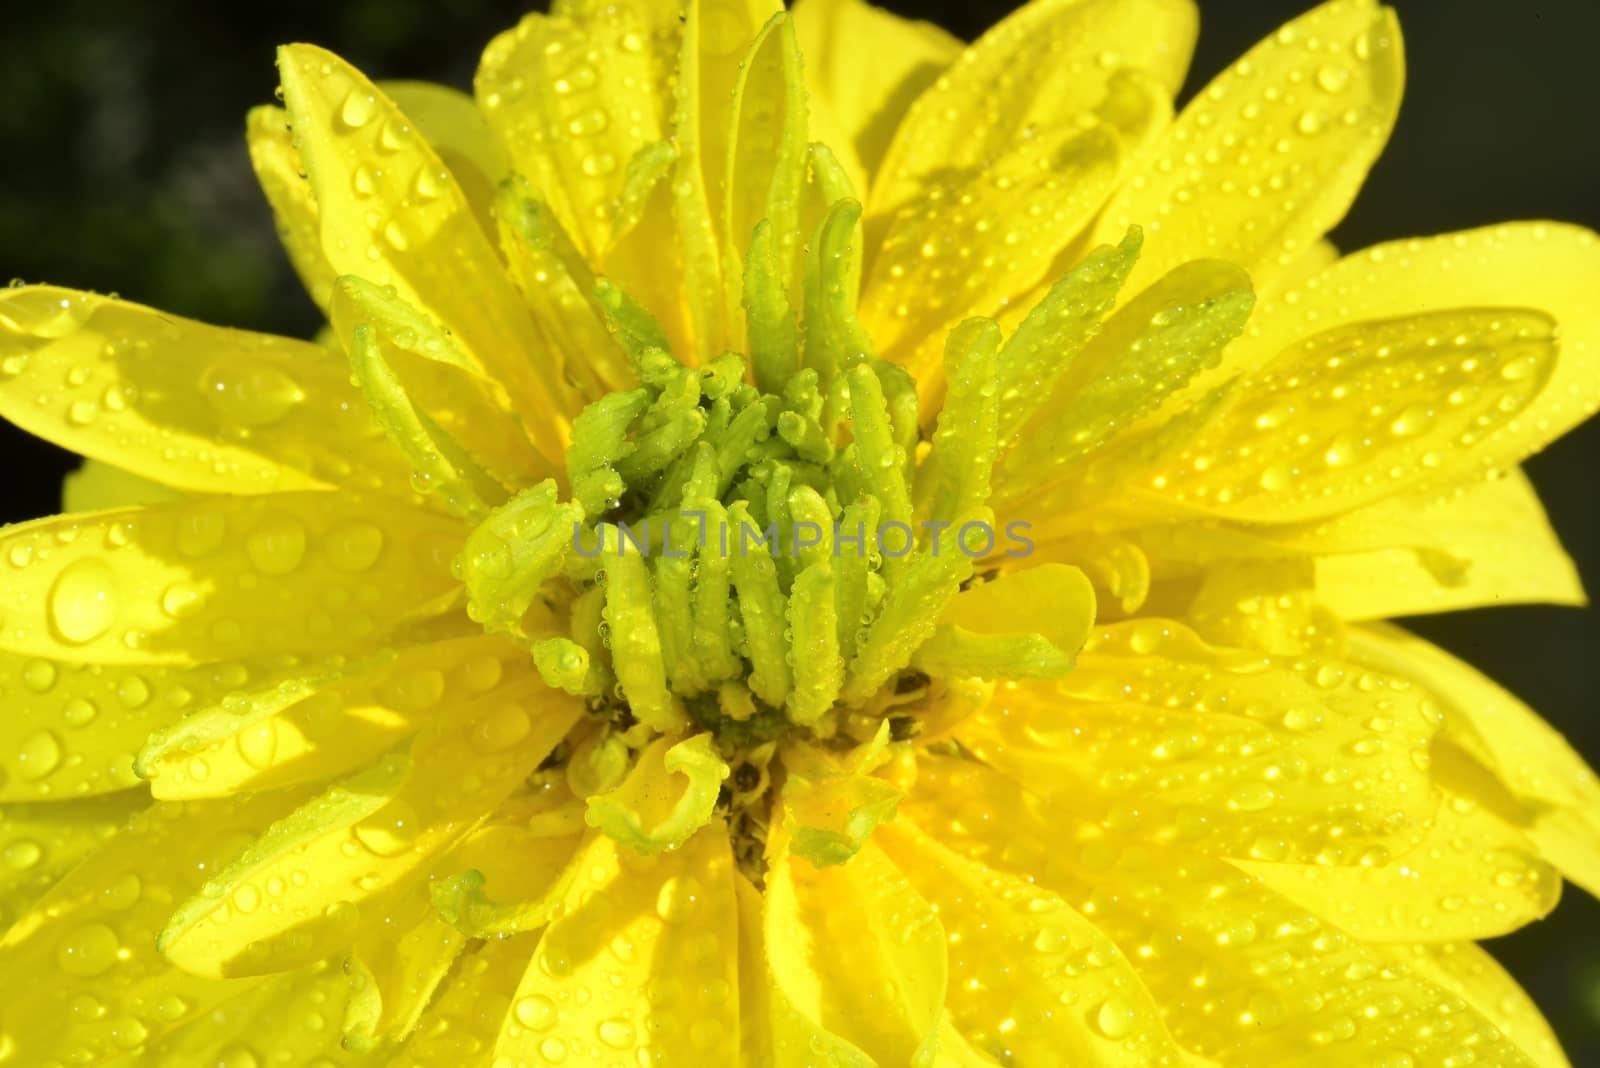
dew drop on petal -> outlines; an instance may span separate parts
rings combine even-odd
[[[306,548],[307,538],[304,526],[295,518],[282,514],[266,517],[246,538],[246,552],[253,565],[264,574],[274,576],[288,574],[297,568],[303,560]]]
[[[50,619],[57,636],[70,644],[85,644],[105,634],[115,620],[118,609],[115,576],[109,565],[102,558],[86,557],[73,562],[60,573],[50,591],[49,600]]]
[[[89,924],[75,930],[65,937],[57,947],[57,962],[62,971],[76,977],[90,977],[102,974],[115,964],[120,945],[117,935],[108,927],[102,924]]]

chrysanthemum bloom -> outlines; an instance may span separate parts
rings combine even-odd
[[[1553,1065],[1564,1059],[1537,1010],[1474,943],[1546,914],[1565,875],[1600,888],[1600,787],[1557,734],[1467,666],[1379,621],[1393,615],[1512,600],[1581,601],[1582,592],[1517,464],[1600,403],[1600,241],[1561,224],[1519,224],[1336,255],[1324,241],[1385,141],[1401,97],[1401,48],[1393,16],[1366,0],[1335,0],[1279,31],[1172,116],[1197,22],[1188,0],[1038,0],[970,46],[850,0],[617,4],[567,0],[489,45],[472,99],[434,85],[373,83],[331,53],[298,44],[281,52],[282,104],[250,115],[249,147],[291,255],[331,325],[316,343],[236,333],[95,295],[27,286],[0,295],[0,411],[91,459],[66,488],[68,512],[0,533],[2,686],[0,1062],[21,1065]]]

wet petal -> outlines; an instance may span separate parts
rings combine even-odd
[[[1531,999],[1489,954],[1474,944],[1439,944],[1397,947],[1397,955],[1409,968],[1445,989],[1453,992],[1490,1020],[1519,1050],[1530,1063],[1553,1068],[1565,1068],[1568,1062],[1550,1028]]]
[[[37,520],[7,528],[0,540],[0,555],[16,563],[0,597],[4,618],[0,649],[23,655],[108,664],[195,664],[282,653],[374,649],[387,631],[411,619],[435,614],[456,595],[447,560],[460,546],[461,530],[449,520],[344,494],[305,493],[205,499],[190,503]]]
[[[1441,774],[1450,774],[1450,786],[1522,828],[1544,856],[1590,893],[1600,893],[1600,779],[1562,736],[1527,706],[1463,662],[1394,626],[1367,626],[1351,631],[1351,659],[1411,680],[1426,688],[1440,703],[1444,713],[1443,748],[1435,746]]]
[[[486,235],[494,236],[495,230],[492,208],[496,188],[511,173],[511,165],[484,116],[471,96],[448,86],[422,81],[383,81],[378,86],[416,126],[460,188]]]
[[[455,716],[420,735],[410,754],[394,752],[280,819],[226,868],[176,908],[161,934],[160,949],[171,962],[196,974],[223,977],[278,970],[321,957],[350,943],[364,914],[384,892],[404,893],[424,872],[427,865],[515,787],[566,733],[581,712],[570,698],[523,682],[455,708]],[[260,901],[273,885],[283,886],[273,909],[240,909],[240,899]]]
[[[740,1021],[737,967],[738,912],[726,829],[720,825],[708,826],[679,849],[654,858],[642,858],[607,836],[594,836],[582,866],[583,877],[567,890],[564,910],[545,931],[518,988],[495,1049],[496,1056],[525,1063],[605,1063],[612,1058],[653,1056],[651,1063],[739,1064]]]
[[[950,983],[947,1008],[951,1022],[979,1048],[1001,1061],[1143,1066],[1177,1054],[1148,991],[1110,939],[1055,894],[949,850],[910,823],[900,822],[886,827],[881,838],[885,850],[916,889],[936,908],[950,944]],[[1100,1011],[1108,1002],[1114,1006],[1110,1014]]]
[[[1411,684],[1321,657],[1275,657],[1209,648],[1180,626],[1151,620],[1110,626],[1093,634],[1074,671],[1059,683],[1011,684],[997,692],[992,706],[957,729],[961,743],[1047,800],[1069,800],[1080,818],[1118,832],[1225,856],[1334,864],[1358,864],[1370,849],[1398,852],[1418,843],[1438,802],[1427,774],[1428,746],[1437,729],[1438,710]]]
[[[336,1064],[353,1068],[362,1062],[344,1052],[339,1025],[349,994],[350,980],[335,963],[320,962],[300,970],[263,980],[182,1026],[176,1033],[152,1046],[149,1055],[164,1064],[247,1066],[255,1064]]]
[[[254,981],[222,982],[196,977],[172,967],[155,949],[155,937],[173,907],[302,795],[288,793],[192,804],[158,804],[136,816],[127,828],[86,859],[19,920],[0,943],[9,964],[0,975],[0,1031],[14,1041],[18,1063],[108,1060],[208,1013],[215,1006],[249,988]]]
[[[1226,862],[1178,849],[1136,844],[1114,832],[1077,822],[1072,804],[1045,806],[1004,778],[972,762],[937,757],[919,762],[919,780],[903,813],[955,852],[1053,891],[1114,941],[1149,989],[1171,1034],[1188,1052],[1225,1064],[1327,1063],[1382,1064],[1386,1058],[1444,1064],[1452,1057],[1523,1068],[1534,1065],[1482,1014],[1447,988],[1286,901]],[[1137,1012],[1114,999],[1094,1009],[1091,1022],[1113,1034],[1136,1032]]]
[[[132,816],[148,805],[147,799],[131,792],[117,797],[49,804],[7,805],[0,812],[0,934],[28,910],[30,906],[84,859],[121,831]]]
[[[531,959],[538,935],[523,935],[481,942],[470,948],[439,996],[421,1016],[416,1030],[392,1061],[389,1068],[487,1068],[492,1060],[494,1040],[509,1012],[519,980]]]
[[[950,170],[963,170],[1004,153],[1029,130],[1050,131],[1072,123],[1101,103],[1113,71],[1121,66],[1147,70],[1172,93],[1181,83],[1197,29],[1194,7],[1185,0],[1046,0],[1021,7],[968,48],[939,80],[917,98],[898,129],[872,189],[871,214],[891,212],[914,198],[929,178]]]
[[[542,349],[531,319],[464,195],[400,109],[358,71],[329,52],[306,44],[282,48],[278,68],[300,155],[318,204],[324,251],[337,274],[354,274],[397,289],[397,296],[452,332],[479,366],[504,385],[537,449],[552,467],[559,459],[567,403],[558,381],[541,374]]]
[[[376,430],[339,354],[316,344],[202,324],[119,300],[53,287],[24,287],[0,292],[0,414],[31,432],[154,481],[182,490],[237,494],[336,486],[409,495],[405,468]]]
[[[318,208],[293,139],[287,112],[279,107],[264,105],[251,109],[247,116],[247,139],[250,161],[275,218],[277,233],[300,280],[319,309],[326,309],[336,273],[322,249]]]
[[[141,477],[99,460],[86,459],[80,467],[64,476],[62,490],[62,513],[95,511],[137,505],[160,504],[182,499],[184,495],[180,492]]]
[[[1131,224],[1146,226],[1147,248],[1130,281],[1135,289],[1187,260],[1210,256],[1240,264],[1265,288],[1341,219],[1386,141],[1397,114],[1403,81],[1403,58],[1396,18],[1373,0],[1331,0],[1281,28],[1203,90],[1147,154],[1143,171],[1130,179],[1106,209],[1097,240],[1114,240]]]
[[[1539,309],[1555,319],[1559,333],[1559,350],[1550,380],[1512,425],[1523,454],[1539,449],[1583,421],[1600,406],[1600,310],[1592,298],[1600,271],[1600,242],[1592,232],[1576,226],[1531,221],[1381,245],[1351,255],[1258,310],[1234,354],[1248,367],[1311,334],[1348,324],[1435,312],[1441,309],[1483,307]]]

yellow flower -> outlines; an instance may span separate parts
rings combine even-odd
[[[1582,602],[1579,584],[1517,463],[1600,406],[1600,241],[1575,227],[1531,222],[1339,255],[1325,241],[1387,137],[1400,99],[1403,60],[1394,15],[1367,0],[1333,0],[1279,31],[1172,116],[1197,25],[1189,0],[1034,0],[971,46],[854,1],[559,2],[490,43],[471,99],[437,85],[373,83],[329,52],[294,44],[279,55],[283,105],[251,113],[249,149],[295,264],[330,323],[317,343],[252,335],[49,286],[0,293],[0,413],[91,458],[66,487],[68,513],[0,531],[0,768],[1,1064],[66,1065],[1553,1065],[1565,1060],[1534,1006],[1474,943],[1546,914],[1565,876],[1600,890],[1600,783],[1556,733],[1467,666],[1381,622],[1387,616],[1519,600]]]

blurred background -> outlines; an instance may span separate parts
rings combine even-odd
[[[320,324],[282,256],[244,153],[245,109],[273,99],[273,46],[302,39],[333,49],[375,77],[425,78],[467,88],[483,43],[534,5],[471,0],[283,0],[254,4],[56,0],[7,6],[0,56],[0,276],[99,290],[202,320],[306,337]],[[1600,5],[1591,0],[1389,0],[1401,12],[1409,67],[1406,101],[1394,138],[1349,217],[1332,236],[1342,248],[1520,218],[1557,218],[1600,228],[1600,143],[1593,134],[1600,79],[1592,43],[1600,36]],[[1414,628],[1470,660],[1540,709],[1591,761],[1599,763],[1600,611],[1514,607],[1418,621]],[[1550,919],[1488,945],[1545,1008],[1575,1065],[1600,1064],[1600,906],[1571,887]],[[1526,465],[1590,588],[1600,581],[1600,510],[1596,490],[1599,419],[1562,440]],[[1186,97],[1277,25],[1310,5],[1309,0],[1202,0],[1202,35]],[[7,473],[0,495],[0,522],[16,521],[58,510],[58,483],[74,458],[0,423],[0,447]],[[931,19],[970,40],[1016,5],[1002,0],[890,0],[889,8]]]

